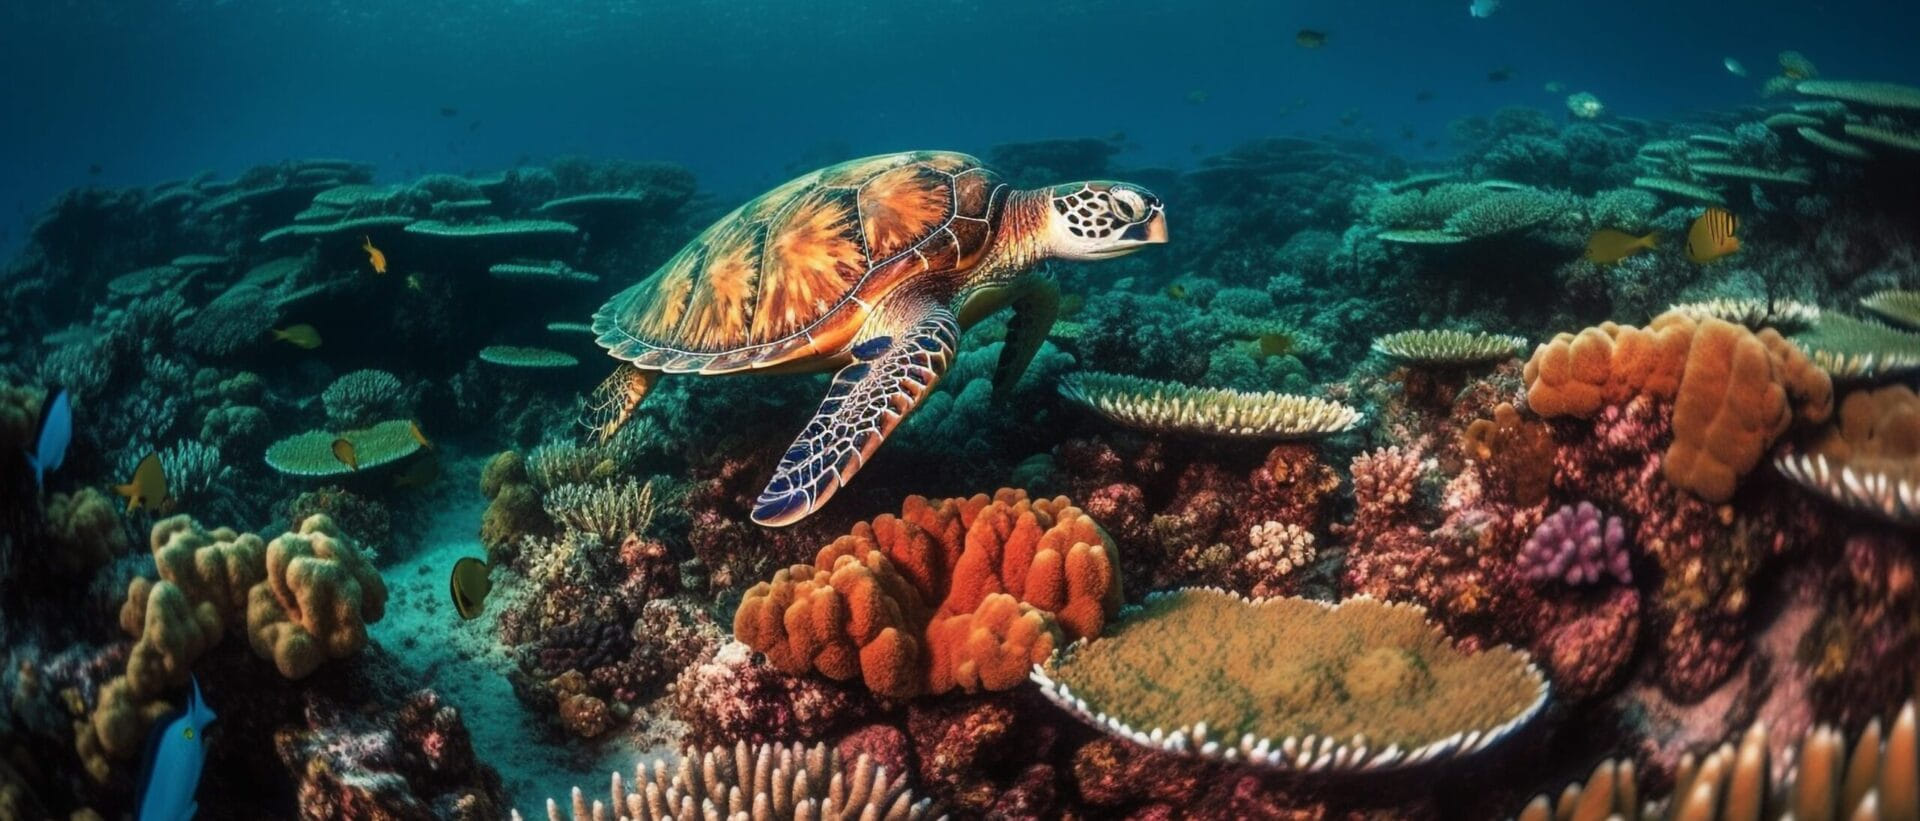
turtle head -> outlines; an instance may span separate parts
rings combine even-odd
[[[1147,245],[1166,243],[1167,234],[1163,202],[1144,188],[1124,182],[1092,181],[1055,186],[1048,191],[1050,201],[1045,232],[1050,257],[1075,260],[1102,260],[1125,255]]]

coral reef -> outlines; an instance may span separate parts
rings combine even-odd
[[[733,747],[682,751],[676,769],[661,761],[636,763],[630,787],[617,771],[611,776],[607,804],[595,798],[590,806],[578,786],[573,790],[566,815],[552,798],[547,801],[549,819],[583,821],[612,817],[634,821],[674,821],[719,813],[720,817],[765,819],[866,818],[888,821],[916,821],[946,818],[929,799],[915,799],[904,773],[886,768],[863,755],[846,764],[838,752],[824,745],[804,746],[749,745],[742,740]]]
[[[1534,581],[1561,581],[1574,586],[1596,583],[1609,576],[1623,585],[1632,583],[1630,562],[1625,543],[1625,532],[1619,517],[1606,517],[1590,503],[1583,502],[1576,506],[1564,506],[1540,524],[1518,554],[1517,563],[1523,576]]]
[[[1262,439],[1306,438],[1345,431],[1357,426],[1364,417],[1360,412],[1329,400],[1269,393],[1252,394],[1216,389],[1206,389],[1104,373],[1081,373],[1070,376],[1059,386],[1063,396],[1121,425],[1156,432]]]
[[[508,802],[498,775],[482,764],[458,712],[430,689],[413,693],[394,709],[378,711],[355,710],[318,695],[306,699],[304,725],[282,728],[273,739],[275,753],[297,783],[299,817],[305,821],[345,818],[498,818]]]
[[[821,549],[813,565],[797,565],[748,590],[735,616],[735,635],[783,671],[795,674],[816,671],[838,681],[861,678],[874,693],[898,698],[957,690],[1006,690],[1023,682],[1027,669],[1065,641],[1096,635],[1119,606],[1121,596],[1112,543],[1098,526],[1065,498],[1029,500],[1024,491],[1003,489],[994,495],[933,501],[909,496],[899,516],[881,516]]]

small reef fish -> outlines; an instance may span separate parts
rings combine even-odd
[[[1696,263],[1706,264],[1738,251],[1741,246],[1736,234],[1739,219],[1723,208],[1710,208],[1692,223],[1688,233],[1687,250],[1689,258]]]
[[[441,469],[438,459],[430,455],[417,460],[403,473],[396,477],[393,484],[398,488],[415,489],[427,487],[440,477]]]
[[[1295,41],[1301,47],[1309,49],[1318,49],[1326,44],[1328,37],[1327,33],[1310,29],[1301,29],[1296,34]]]
[[[1504,67],[1491,71],[1487,75],[1487,81],[1496,83],[1505,82],[1511,79],[1514,73],[1512,67]]]
[[[433,449],[434,445],[425,435],[418,425],[416,421],[409,421],[409,433],[411,437],[416,443],[429,450]]]
[[[356,448],[352,442],[343,437],[334,440],[331,446],[332,453],[338,461],[348,466],[351,471],[358,471]]]
[[[172,507],[173,501],[168,492],[164,470],[157,452],[151,452],[138,463],[128,484],[114,486],[115,492],[128,498],[127,513],[141,508],[156,513],[166,511]]]
[[[206,728],[217,716],[206,704],[197,682],[193,676],[187,705],[160,717],[150,732],[136,798],[137,818],[141,821],[185,821],[196,815],[197,807],[194,797],[202,772],[206,755]]]
[[[1726,70],[1735,76],[1744,78],[1748,76],[1748,71],[1741,62],[1732,57],[1727,57],[1723,59],[1723,64]]]
[[[1294,340],[1291,335],[1284,333],[1267,333],[1259,336],[1256,341],[1258,358],[1262,360],[1276,356],[1283,356],[1292,352]]]
[[[1604,266],[1611,266],[1637,253],[1655,248],[1658,236],[1657,232],[1638,237],[1616,229],[1601,229],[1594,232],[1588,243],[1585,256],[1588,261]]]
[[[1166,286],[1165,290],[1165,294],[1169,297],[1176,300],[1185,300],[1188,296],[1188,290],[1183,284],[1175,282]]]
[[[283,341],[301,348],[310,350],[319,347],[322,343],[320,335],[312,325],[302,323],[283,329],[274,329],[272,333],[276,340]]]
[[[450,575],[449,585],[450,593],[457,611],[463,620],[471,620],[478,617],[484,610],[485,600],[491,589],[489,574],[490,569],[485,561],[471,557],[463,557],[455,562]]]
[[[37,443],[34,449],[25,453],[25,457],[34,476],[36,488],[43,492],[45,475],[61,467],[72,436],[71,400],[68,392],[63,388],[56,388],[48,392],[41,407]]]
[[[1469,12],[1472,17],[1482,19],[1489,17],[1500,7],[1500,0],[1472,0],[1469,6]]]
[[[385,254],[371,243],[370,237],[363,236],[363,249],[367,252],[371,266],[376,274],[385,274],[387,270],[387,259]]]

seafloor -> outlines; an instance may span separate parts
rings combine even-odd
[[[1166,201],[1172,242],[1116,261],[1051,266],[1068,296],[1047,344],[1009,397],[991,395],[1004,317],[976,325],[935,393],[824,510],[788,529],[751,525],[749,505],[824,389],[825,376],[667,378],[612,442],[582,438],[583,396],[614,367],[582,323],[732,206],[673,165],[570,158],[503,171],[378,183],[359,161],[310,159],[133,189],[77,188],[49,205],[0,279],[8,310],[0,336],[0,818],[123,818],[132,813],[149,728],[196,681],[215,712],[197,793],[201,818],[663,817],[1324,818],[1885,817],[1920,816],[1913,696],[1920,635],[1915,528],[1920,516],[1920,88],[1814,79],[1751,106],[1677,123],[1510,108],[1454,124],[1457,159],[1419,168],[1370,143],[1288,137],[1251,142],[1183,171],[1119,166],[1120,144],[1098,138],[998,145],[980,156],[1018,186],[1127,179]],[[52,388],[71,397],[74,439],[41,491],[25,462]],[[1740,251],[1703,263],[1687,250],[1691,226],[1709,205],[1735,214]],[[456,612],[448,580],[459,557],[486,559],[492,585],[477,619]],[[1596,230],[1658,235],[1652,248],[1607,265],[1586,258]],[[117,489],[157,452],[169,497],[130,509]]]

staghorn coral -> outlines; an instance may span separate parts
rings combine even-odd
[[[1681,762],[1668,799],[1643,801],[1633,761],[1604,760],[1597,766],[1584,784],[1571,784],[1557,796],[1537,795],[1519,814],[1520,821],[1617,817],[1696,819],[1703,821],[1734,821],[1738,819],[1789,818],[1825,821],[1832,819],[1902,819],[1920,816],[1920,739],[1916,737],[1914,701],[1909,700],[1898,712],[1883,740],[1879,718],[1872,721],[1848,749],[1840,728],[1824,724],[1811,728],[1787,754],[1772,752],[1765,722],[1755,722],[1735,743],[1724,743],[1701,759],[1690,753]]]
[[[1781,473],[1807,489],[1847,507],[1868,512],[1898,523],[1912,524],[1920,521],[1920,398],[1905,385],[1894,385],[1872,390],[1855,391],[1844,398],[1833,424],[1801,454],[1783,454],[1774,461]]]
[[[1756,333],[1718,319],[1697,321],[1676,312],[1659,316],[1644,330],[1608,322],[1573,335],[1563,333],[1537,348],[1524,370],[1529,407],[1544,416],[1591,416],[1604,405],[1618,404],[1638,394],[1674,402],[1673,439],[1666,452],[1663,471],[1669,482],[1713,503],[1732,498],[1738,479],[1752,469],[1775,439],[1796,421],[1819,422],[1831,412],[1832,382],[1801,353],[1771,328]]]
[[[984,495],[931,502],[919,496],[908,497],[898,517],[888,515],[856,524],[852,532],[821,549],[813,565],[795,565],[748,590],[735,616],[735,635],[790,675],[816,671],[836,680],[862,678],[873,692],[897,698],[960,689],[971,692],[1011,688],[1023,680],[1027,667],[1048,655],[1063,636],[1070,640],[1097,634],[1119,605],[1120,591],[1111,542],[1095,523],[1064,498],[1029,500],[1024,491],[1003,489],[990,500]]]
[[[309,675],[325,660],[343,658],[357,652],[367,641],[366,624],[383,618],[388,591],[382,579],[352,541],[342,534],[325,515],[312,515],[301,523],[297,531],[286,533],[266,545],[265,580],[249,589],[246,612],[247,635],[256,654],[274,662],[281,675],[294,680]]]
[[[1251,601],[1220,591],[1188,589],[1153,596],[1115,625],[1111,635],[1071,648],[1032,673],[1049,700],[1102,730],[1153,748],[1280,769],[1307,771],[1392,769],[1477,752],[1529,721],[1545,704],[1548,684],[1524,653],[1506,647],[1466,653],[1426,620],[1422,607],[1357,598],[1336,605],[1294,597]]]
[[[1060,384],[1061,395],[1120,425],[1157,432],[1262,439],[1306,438],[1342,432],[1356,427],[1365,417],[1358,411],[1330,400],[1273,393],[1246,393],[1221,389],[1208,389],[1098,372],[1081,372],[1071,375]]]
[[[864,755],[847,764],[837,751],[825,745],[751,745],[742,740],[731,747],[683,750],[675,767],[662,760],[636,763],[630,787],[618,771],[611,775],[606,804],[596,798],[589,804],[579,787],[574,787],[566,813],[554,799],[546,801],[549,821],[694,821],[705,818],[750,819],[754,821],[793,821],[799,819],[870,819],[874,821],[917,821],[947,818],[929,799],[915,800],[904,772],[890,772]],[[516,810],[511,818],[522,819]]]
[[[1374,339],[1373,350],[1387,356],[1421,365],[1461,365],[1504,360],[1515,356],[1525,346],[1525,340],[1519,337],[1486,333],[1448,330],[1415,330],[1389,334]]]
[[[1542,522],[1522,548],[1516,560],[1522,575],[1536,582],[1561,581],[1574,586],[1592,584],[1609,575],[1624,585],[1632,582],[1629,560],[1625,545],[1625,531],[1619,518],[1605,516],[1589,502],[1582,502],[1577,506],[1565,506]]]

